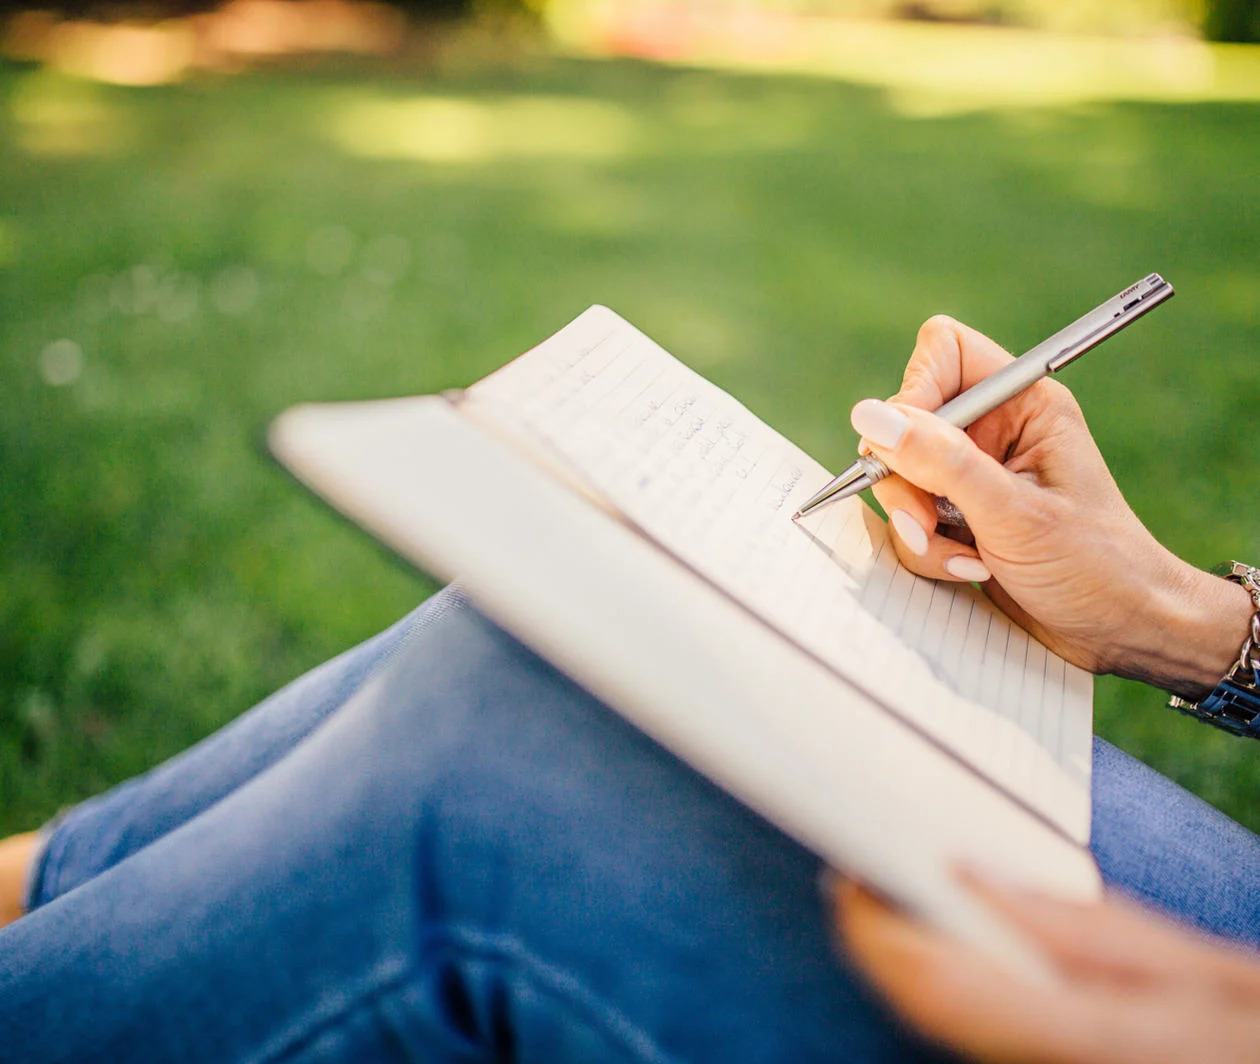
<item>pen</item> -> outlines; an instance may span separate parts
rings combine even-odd
[[[1173,295],[1174,288],[1157,273],[1152,273],[1099,306],[1003,368],[941,406],[935,413],[950,424],[962,429],[1051,373],[1056,372]],[[792,516],[795,521],[830,501],[844,498],[864,490],[888,475],[890,471],[883,461],[872,454],[863,455],[812,497]]]

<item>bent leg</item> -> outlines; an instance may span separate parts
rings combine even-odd
[[[458,590],[452,587],[439,592],[387,630],[300,677],[202,742],[146,773],[70,809],[49,827],[45,844],[33,867],[24,907],[30,911],[95,876],[194,817],[281,758],[340,707],[413,638],[464,602]]]
[[[892,1027],[832,956],[813,858],[677,762],[475,614],[457,610],[423,633],[309,738],[185,822],[0,934],[0,1041],[16,1059],[354,1060],[912,1060],[924,1055]],[[1100,813],[1095,845],[1111,882],[1132,886],[1124,819]],[[1100,755],[1097,787],[1109,804],[1145,781],[1124,759]],[[1155,846],[1169,823],[1155,817],[1144,836]],[[1180,806],[1175,789],[1138,804]],[[1192,830],[1186,833],[1187,873],[1196,873]],[[66,834],[96,826],[72,820]]]
[[[230,1062],[270,1060],[585,1061],[908,1061],[928,1058],[893,1026],[834,957],[814,857],[675,760],[470,609],[449,612],[292,751],[185,823],[0,932],[0,1046],[22,1061],[133,1059]]]
[[[1093,822],[1091,846],[1107,884],[1205,931],[1260,948],[1260,838],[1154,770],[1098,738],[1094,750]]]

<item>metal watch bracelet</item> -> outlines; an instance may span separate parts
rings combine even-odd
[[[1213,568],[1214,573],[1241,585],[1251,596],[1253,608],[1249,629],[1238,656],[1229,673],[1221,679],[1209,695],[1196,703],[1171,694],[1167,706],[1233,734],[1260,739],[1260,570],[1241,562],[1232,561]]]

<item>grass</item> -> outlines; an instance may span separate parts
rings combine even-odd
[[[1151,269],[1176,282],[1179,299],[1071,370],[1071,382],[1123,488],[1144,520],[1178,553],[1204,565],[1229,555],[1260,561],[1256,411],[1260,409],[1260,103],[1087,103],[910,114],[882,89],[826,79],[540,58],[509,67],[448,67],[425,74],[269,73],[143,89],[103,87],[12,64],[0,68],[0,831],[18,830],[194,742],[297,673],[389,623],[432,590],[288,482],[260,451],[260,427],[291,402],[426,392],[474,380],[597,301],[611,305],[835,468],[854,445],[844,412],[856,398],[893,391],[920,320],[945,310],[1021,349]],[[1159,693],[1108,679],[1098,684],[1098,729],[1248,824],[1260,829],[1260,751],[1163,710]]]

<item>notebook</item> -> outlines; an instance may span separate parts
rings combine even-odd
[[[898,565],[882,519],[857,497],[829,505],[795,523],[790,517],[831,475],[808,455],[613,312],[597,305],[532,350],[465,390],[434,396],[294,407],[272,423],[273,453],[305,484],[404,557],[443,579],[457,579],[485,613],[667,748],[823,857],[935,922],[1024,967],[1035,963],[1024,946],[958,886],[951,870],[961,862],[1071,898],[1097,898],[1101,884],[1089,851],[1092,681],[1012,623],[972,586],[926,581]]]

